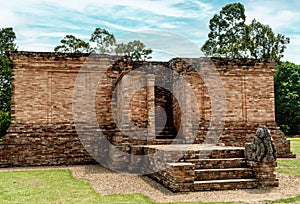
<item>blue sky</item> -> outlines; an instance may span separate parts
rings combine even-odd
[[[1,0],[0,13],[0,27],[13,27],[17,35],[17,43],[19,50],[34,51],[53,51],[54,48],[66,34],[72,34],[81,39],[88,40],[96,27],[105,28],[117,37],[118,42],[139,39],[155,51],[154,59],[163,58],[162,56],[188,56],[195,57],[200,55],[199,50],[207,38],[209,21],[215,13],[218,13],[222,7],[229,3],[238,2],[229,0],[167,0],[162,1],[154,0],[130,0],[128,1],[118,0],[11,0],[7,1]],[[287,1],[281,0],[242,0],[241,3],[245,5],[248,24],[254,18],[264,24],[270,25],[274,32],[283,34],[291,38],[291,42],[286,50],[284,59],[295,63],[300,64],[300,23],[300,0],[291,0]]]

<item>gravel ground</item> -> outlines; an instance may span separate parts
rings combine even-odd
[[[280,186],[277,188],[255,189],[221,191],[198,192],[184,193],[174,193],[164,187],[156,182],[145,176],[141,176],[128,174],[122,174],[111,171],[99,165],[84,165],[80,166],[52,167],[18,168],[12,168],[0,169],[0,171],[7,171],[40,170],[63,169],[68,169],[72,171],[74,177],[79,178],[84,178],[89,180],[94,189],[101,195],[114,194],[120,194],[141,193],[149,197],[154,201],[159,202],[174,202],[178,201],[183,202],[196,201],[219,202],[234,201],[238,202],[239,201],[254,203],[259,203],[259,201],[268,200],[274,200],[291,197],[300,193],[300,178],[295,176],[277,173],[277,177],[279,180]]]

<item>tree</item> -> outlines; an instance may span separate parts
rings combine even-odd
[[[91,43],[96,43],[96,47],[91,48],[90,43],[77,38],[72,35],[66,35],[61,41],[62,45],[56,46],[54,49],[55,52],[72,53],[90,53],[94,52],[100,54],[110,54],[125,55],[129,56],[134,60],[142,60],[151,59],[150,55],[153,51],[150,49],[146,49],[146,47],[141,41],[137,40],[128,43],[124,43],[116,44],[116,40],[113,34],[109,33],[107,30],[100,28],[96,28],[92,34],[90,40]]]
[[[208,39],[205,43],[201,49],[206,55],[217,57],[227,57],[234,58],[242,56],[241,49],[241,39],[244,34],[244,24],[246,19],[244,6],[240,3],[232,3],[234,4],[229,4],[222,8],[219,14],[214,15],[214,16],[210,21],[209,27],[211,31],[208,35]]]
[[[1,29],[0,30],[0,138],[4,135],[10,124],[10,116],[11,94],[11,90],[12,86],[11,81],[11,63],[6,54],[6,52],[11,51],[16,51],[17,49],[15,42],[16,36],[12,28],[3,28]]]
[[[96,28],[94,32],[92,33],[91,37],[90,42],[95,42],[97,45],[94,49],[95,52],[100,54],[111,53],[114,51],[114,46],[116,42],[116,40],[113,34],[109,33],[107,30],[100,28]]]
[[[11,120],[10,111],[4,111],[0,110],[0,140],[6,133],[6,132],[10,125]]]
[[[276,120],[286,134],[300,134],[300,66],[294,64],[289,62],[282,62],[277,65],[274,81],[275,83],[275,104]]]
[[[14,41],[15,41],[16,37],[15,32],[14,34],[13,28],[4,28],[0,29],[0,55],[2,56],[8,51],[12,51],[16,50],[16,45]]]
[[[248,26],[249,28],[249,42],[246,42],[246,45],[248,45],[248,49],[252,58],[259,59],[271,59],[279,61],[283,56],[283,53],[286,48],[286,45],[290,42],[289,38],[287,38],[283,35],[279,34],[276,36],[268,25],[264,25],[254,19],[250,25]]]
[[[116,51],[116,54],[121,55],[125,55],[129,56],[134,60],[138,61],[142,60],[144,61],[147,59],[151,59],[150,53],[151,55],[152,51],[151,49],[146,49],[146,47],[142,42],[138,40],[133,40],[135,41],[128,42],[127,44],[123,43],[117,44],[115,51]]]
[[[208,39],[202,47],[201,50],[208,56],[219,57],[242,58],[248,57],[258,59],[270,59],[279,61],[282,57],[287,44],[291,41],[288,38],[281,34],[275,35],[271,28],[267,25],[264,25],[254,19],[250,25],[245,24],[246,19],[244,6],[240,3],[232,3],[234,4],[229,4],[222,8],[220,14],[216,14],[210,21],[209,27],[211,31],[208,35]]]
[[[82,40],[72,35],[67,35],[60,41],[62,44],[63,45],[59,45],[54,48],[55,53],[56,52],[71,53],[88,53],[92,52],[92,50],[89,43]]]
[[[0,110],[4,111],[8,111],[10,110],[11,98],[11,87],[12,89],[11,80],[11,63],[8,58],[5,54],[1,55],[0,56],[0,102],[1,100],[0,106]]]

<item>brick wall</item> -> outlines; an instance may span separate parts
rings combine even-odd
[[[105,55],[89,57],[84,54],[67,54],[47,53],[13,52],[10,57],[14,64],[13,71],[12,122],[8,133],[0,144],[0,166],[68,164],[94,162],[80,142],[74,124],[73,105],[74,101],[82,100],[83,106],[76,110],[79,114],[79,121],[86,122],[96,113],[97,122],[108,140],[113,144],[120,146],[130,146],[130,144],[157,144],[170,142],[156,139],[155,134],[155,112],[153,108],[155,104],[163,107],[169,116],[168,125],[173,126],[180,136],[188,142],[201,143],[205,140],[212,114],[210,93],[205,82],[210,81],[210,76],[205,74],[205,70],[212,66],[216,69],[224,87],[226,98],[226,115],[225,126],[220,141],[228,145],[242,146],[251,139],[258,125],[267,125],[271,131],[278,149],[279,156],[290,156],[289,143],[275,124],[273,78],[275,64],[271,62],[244,60],[212,59],[203,59],[199,62],[195,59],[174,59],[168,62],[133,62],[128,59]],[[169,76],[159,75],[159,67],[170,68],[179,76],[183,78],[195,95],[195,101],[185,91],[178,82],[175,75]],[[159,82],[164,83],[172,83],[171,87],[185,103],[180,104],[180,100],[169,94],[171,93],[154,85]],[[116,122],[126,121],[123,115],[127,113],[133,124],[121,127],[126,131],[132,133],[131,138],[118,129]],[[79,83],[80,98],[73,98],[75,82]],[[151,67],[155,71],[145,74],[137,69],[144,67]],[[124,101],[127,97],[129,101],[128,107],[124,108]],[[197,108],[199,114],[196,118],[193,114]],[[203,71],[201,76],[195,71],[199,69]],[[179,129],[186,126],[187,132]],[[138,72],[129,75],[134,69]],[[128,93],[133,93],[131,99]],[[172,109],[167,104],[173,104]],[[138,91],[135,87],[142,87]],[[195,139],[191,136],[196,133]]]
[[[217,90],[223,86],[226,102],[226,113],[224,129],[220,131],[222,135],[218,141],[227,145],[244,146],[245,142],[251,142],[254,134],[259,125],[266,125],[271,131],[272,136],[278,149],[277,153],[279,157],[284,157],[291,156],[289,142],[279,128],[275,121],[274,92],[274,83],[273,79],[275,63],[271,62],[242,59],[238,60],[220,59],[181,59],[177,58],[170,61],[171,68],[178,72],[183,79],[188,83],[196,97],[200,116],[200,121],[197,135],[195,139],[194,143],[201,143],[206,139],[206,135],[208,131],[212,116],[212,100],[218,100],[210,90]],[[187,91],[179,87],[179,91],[181,96],[186,98],[186,111],[192,109],[195,104],[187,96]],[[174,106],[174,120],[176,125],[181,124],[176,120],[181,119],[181,123],[185,123],[184,125],[188,125],[190,121],[186,121],[179,116],[179,106]],[[213,85],[219,82],[214,82],[215,77],[210,77],[209,74],[214,75],[213,69],[217,70],[217,74],[221,81],[222,85],[215,88],[208,89],[209,84]],[[216,124],[214,129],[218,129],[218,124]],[[174,89],[177,89],[175,81]]]

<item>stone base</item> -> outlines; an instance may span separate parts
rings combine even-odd
[[[61,124],[43,125],[29,124],[31,125],[12,124],[7,135],[3,139],[0,143],[0,167],[30,166],[66,165],[85,164],[96,163],[94,159],[90,156],[81,143],[77,135],[74,125],[70,124]]]
[[[255,178],[258,179],[258,187],[277,187],[279,186],[279,182],[277,178],[276,180],[275,169],[276,165],[277,167],[277,163],[275,162],[261,162],[251,161],[247,161],[246,164],[253,170]]]
[[[150,158],[150,164],[153,169],[158,169],[158,171],[149,175],[149,177],[167,187],[174,192],[202,191],[217,190],[248,189],[262,187],[274,187],[278,186],[278,181],[275,176],[274,172],[276,163],[259,163],[246,161],[244,154],[244,148],[240,147],[225,147],[215,146],[208,150],[204,145],[185,145],[165,145],[167,146],[149,145],[144,147],[143,151],[148,153],[148,154],[160,151],[160,158]],[[183,149],[188,150],[177,162],[170,162],[165,164],[165,169],[162,165],[161,158],[165,158],[165,161],[170,161],[179,154],[182,153]],[[207,153],[202,155],[204,149]]]

